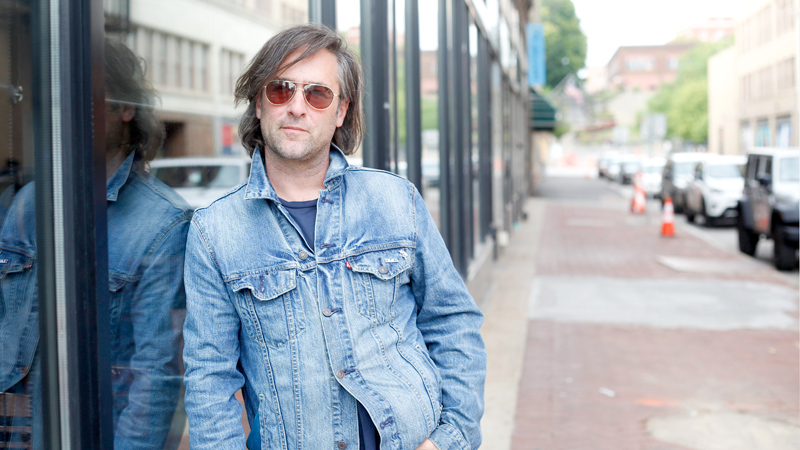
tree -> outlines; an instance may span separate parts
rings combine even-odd
[[[578,69],[584,68],[587,49],[587,39],[580,27],[580,22],[575,13],[575,9],[571,0],[544,0],[541,7],[542,22],[544,27],[546,62],[546,82],[549,87],[554,87],[566,76],[571,73],[577,73]]]
[[[683,55],[679,61],[678,75],[673,83],[662,86],[658,93],[648,102],[648,111],[664,113],[667,117],[667,136],[680,138],[697,143],[705,143],[708,139],[708,101],[707,68],[708,59],[714,54],[732,44],[731,39],[721,42],[700,44]]]

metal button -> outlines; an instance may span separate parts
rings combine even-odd
[[[305,260],[308,258],[309,254],[304,250],[301,250],[298,255],[300,260]]]
[[[384,274],[388,273],[388,268],[385,266],[381,265],[378,270],[382,274]]]
[[[330,308],[324,308],[322,312],[322,313],[325,317],[329,317],[333,314]]]
[[[345,372],[341,369],[336,372],[336,374],[337,378],[342,379],[345,377]]]
[[[341,450],[343,450],[347,448],[347,443],[344,441],[339,441],[337,444],[337,448]]]

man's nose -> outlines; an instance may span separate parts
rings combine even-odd
[[[305,100],[303,90],[298,86],[296,92],[287,105],[288,111],[291,115],[300,116],[304,115],[307,111],[308,106]]]

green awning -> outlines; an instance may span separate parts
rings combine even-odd
[[[535,90],[531,89],[532,99],[532,107],[530,129],[536,131],[551,131],[555,129],[556,123],[556,110],[545,98],[538,94]]]

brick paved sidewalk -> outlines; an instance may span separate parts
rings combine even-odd
[[[489,353],[489,372],[487,382],[487,409],[483,424],[485,449],[577,450],[588,449],[796,449],[800,438],[800,361],[798,357],[797,296],[771,270],[735,254],[721,251],[679,228],[676,238],[660,237],[660,218],[636,216],[606,207],[563,205],[534,199],[534,223],[523,226],[495,268],[498,288],[485,310],[484,335]],[[608,323],[553,319],[535,319],[521,325],[527,312],[532,280],[577,280],[585,278],[619,280],[718,284],[726,288],[772,286],[785,297],[791,297],[790,306],[770,304],[768,299],[754,297],[753,302],[766,302],[774,310],[773,321],[744,325],[696,327],[681,325],[666,327],[620,323],[612,318]],[[508,385],[519,379],[518,397],[510,398]],[[688,300],[676,297],[676,308],[684,306]],[[785,316],[781,326],[774,325],[774,317]],[[741,307],[760,307],[739,299]],[[591,295],[587,295],[587,307],[594,307]]]

